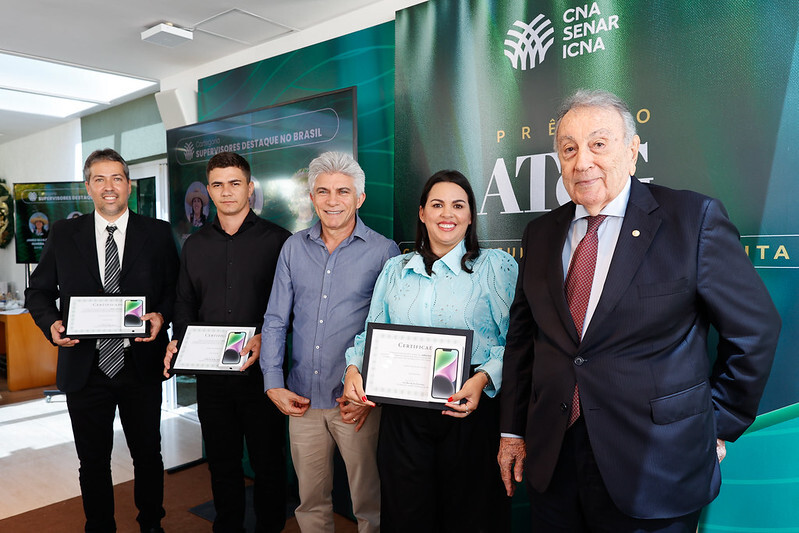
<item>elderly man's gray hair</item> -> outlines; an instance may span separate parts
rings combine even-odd
[[[311,194],[313,195],[315,183],[320,174],[327,174],[340,173],[348,176],[353,177],[356,194],[359,196],[365,192],[365,176],[364,172],[360,166],[351,155],[341,152],[325,152],[320,155],[309,163],[308,174],[308,182]]]
[[[572,109],[582,107],[594,107],[606,109],[611,109],[617,111],[622,116],[624,127],[624,144],[628,146],[636,132],[636,127],[634,118],[626,103],[614,94],[607,91],[597,90],[590,90],[580,89],[575,93],[564,101],[558,111],[556,118],[556,124],[554,140],[554,147],[556,152],[558,151],[557,140],[557,133],[561,121],[566,114]]]

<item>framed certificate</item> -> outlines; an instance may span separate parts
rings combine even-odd
[[[190,324],[187,328],[179,346],[179,350],[173,359],[169,374],[231,374],[246,375],[239,371],[250,355],[240,355],[241,351],[255,333],[256,326],[235,325]]]
[[[149,323],[141,319],[146,312],[146,296],[113,295],[73,296],[69,298],[65,312],[65,336],[71,338],[118,338],[149,337]]]
[[[424,407],[441,410],[449,397],[459,390],[469,375],[473,334],[472,330],[408,326],[391,324],[368,323],[362,374],[364,382],[364,389],[370,401],[418,407]]]

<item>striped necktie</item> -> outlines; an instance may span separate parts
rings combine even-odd
[[[100,340],[99,347],[99,369],[111,379],[121,370],[124,364],[124,341],[120,338],[105,338]],[[106,227],[108,234],[105,246],[105,274],[104,291],[108,294],[120,293],[120,265],[117,245],[113,237],[116,226],[110,225]]]

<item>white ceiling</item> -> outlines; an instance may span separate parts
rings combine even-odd
[[[79,0],[0,0],[0,51],[26,55],[149,79],[156,81],[271,40],[285,36],[370,5],[374,0]],[[0,111],[0,144],[58,125],[74,118],[58,119],[29,114]],[[161,22],[170,22],[176,26],[194,30],[193,40],[173,48],[169,48],[142,41],[141,32]],[[4,77],[0,71],[0,87]],[[111,104],[123,103],[124,99]]]

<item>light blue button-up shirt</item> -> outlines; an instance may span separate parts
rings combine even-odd
[[[371,305],[366,322],[412,325],[416,326],[470,329],[474,331],[471,364],[488,373],[493,385],[485,390],[489,396],[494,397],[501,387],[504,349],[509,322],[509,309],[513,299],[519,264],[508,254],[496,249],[484,249],[472,266],[473,274],[461,270],[461,259],[465,252],[463,240],[454,249],[433,264],[433,275],[428,275],[421,256],[415,252],[393,258],[387,262],[376,283]],[[365,331],[356,337],[354,346],[346,351],[347,365],[353,364],[360,369],[362,365],[366,335]]]
[[[357,217],[354,232],[330,254],[322,239],[320,223],[295,234],[287,240],[281,251],[263,325],[260,358],[265,390],[284,387],[311,400],[311,409],[330,409],[337,405],[335,399],[341,396],[343,386],[340,378],[346,369],[344,354],[362,328],[369,306],[375,281],[387,259],[400,253],[395,242],[370,229]],[[284,381],[283,364],[287,332],[290,324],[292,328],[292,361],[288,379]]]

